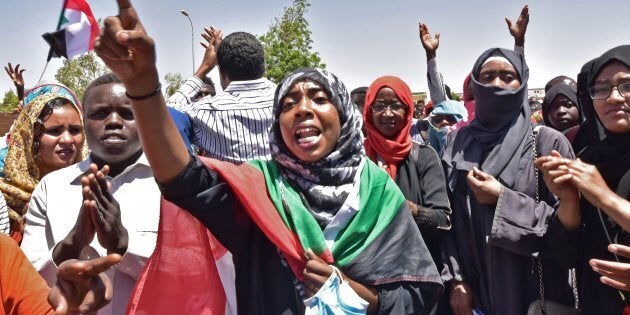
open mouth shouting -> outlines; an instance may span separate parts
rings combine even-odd
[[[295,140],[298,146],[304,149],[308,149],[317,146],[321,138],[322,133],[320,129],[313,126],[304,126],[296,128],[294,135]]]

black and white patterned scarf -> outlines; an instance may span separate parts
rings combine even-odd
[[[322,227],[327,226],[345,201],[352,187],[355,175],[364,156],[362,128],[362,116],[350,100],[350,96],[344,84],[333,74],[325,70],[314,68],[303,68],[290,73],[281,81],[276,90],[274,100],[274,120],[269,139],[273,160],[278,164],[282,177],[293,186],[300,190],[310,212]],[[297,81],[312,81],[320,85],[328,94],[331,102],[336,108],[339,115],[341,127],[340,137],[333,151],[320,160],[312,163],[302,161],[289,151],[284,142],[280,131],[279,118],[282,111],[281,101]]]

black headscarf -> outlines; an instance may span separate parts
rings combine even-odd
[[[555,99],[559,95],[563,95],[571,101],[577,106],[579,115],[577,122],[577,124],[581,124],[584,120],[584,115],[578,99],[577,91],[576,87],[563,83],[557,83],[552,85],[546,94],[544,100],[542,104],[542,112],[543,118],[545,125],[554,128],[549,119],[549,110],[551,105]]]
[[[471,170],[474,166],[497,178],[506,186],[511,187],[515,185],[519,172],[525,165],[529,156],[532,143],[531,135],[532,127],[530,120],[531,113],[527,96],[527,85],[529,74],[529,69],[522,54],[506,49],[494,48],[488,50],[481,55],[476,62],[471,73],[471,77],[476,105],[475,112],[475,119],[467,126],[457,131],[445,150],[443,156],[444,162],[456,170]],[[511,63],[519,77],[522,86],[515,90],[480,84],[478,80],[481,69],[485,61],[492,56],[504,57]],[[455,176],[448,174],[449,184],[453,189]]]
[[[360,163],[365,156],[363,147],[362,122],[362,116],[350,100],[350,96],[344,84],[333,74],[325,70],[314,68],[303,68],[290,73],[281,81],[276,90],[274,100],[274,120],[270,134],[270,142],[272,158],[279,166],[282,176],[296,188],[300,190],[307,202],[307,207],[321,226],[326,226],[332,219],[347,198]],[[302,161],[289,151],[283,140],[280,128],[279,119],[282,109],[281,103],[284,96],[288,93],[295,83],[307,80],[312,81],[320,85],[326,92],[339,114],[341,128],[340,137],[333,151],[320,160],[312,163]]]
[[[588,77],[595,59],[594,59],[584,64],[577,76],[577,91],[578,101],[584,115],[584,122],[581,123],[572,143],[573,151],[578,155],[587,146],[591,143],[594,143],[603,140],[605,135],[603,127],[598,122],[596,115],[593,111],[592,104],[589,106],[585,105],[592,101],[588,92]]]
[[[622,133],[614,133],[606,129],[601,122],[595,111],[592,100],[589,97],[584,99],[583,106],[587,121],[587,127],[588,139],[592,142],[578,155],[581,159],[596,166],[609,186],[624,198],[630,197],[630,187],[621,187],[620,182],[627,183],[623,185],[630,186],[630,179],[623,180],[621,178],[630,176],[630,132]],[[587,81],[588,85],[582,85],[579,89],[587,89],[594,84],[597,77],[604,68],[612,62],[616,61],[620,62],[630,68],[630,45],[625,45],[616,47],[606,52],[598,58],[590,62],[590,68],[588,72]],[[588,95],[588,90],[579,92]]]

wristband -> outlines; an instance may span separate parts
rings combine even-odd
[[[131,95],[127,92],[125,92],[127,98],[134,101],[139,101],[147,99],[152,97],[159,93],[161,91],[161,87],[162,87],[161,83],[158,83],[158,85],[156,89],[148,94],[140,96],[133,96]]]

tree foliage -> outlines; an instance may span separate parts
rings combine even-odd
[[[166,97],[168,97],[174,94],[180,88],[184,81],[183,76],[179,73],[167,73],[164,78],[165,81],[167,85],[166,84],[165,94],[166,92]]]
[[[19,100],[16,94],[16,93],[11,90],[10,90],[5,93],[3,100],[1,105],[0,103],[0,112],[5,113],[12,113],[16,108],[18,106]]]
[[[310,5],[307,0],[293,0],[292,6],[286,7],[281,18],[275,18],[268,31],[259,38],[264,48],[265,53],[266,71],[266,77],[272,81],[277,83],[288,73],[299,68],[306,67],[318,67],[325,68],[325,64],[322,64],[318,52],[312,51],[312,44],[311,33],[308,22],[304,16]]]
[[[84,91],[91,82],[98,77],[109,72],[108,68],[101,61],[93,52],[87,54],[70,60],[66,59],[63,63],[63,66],[58,69],[55,75],[56,80],[65,85],[77,94],[80,100],[83,98]]]

